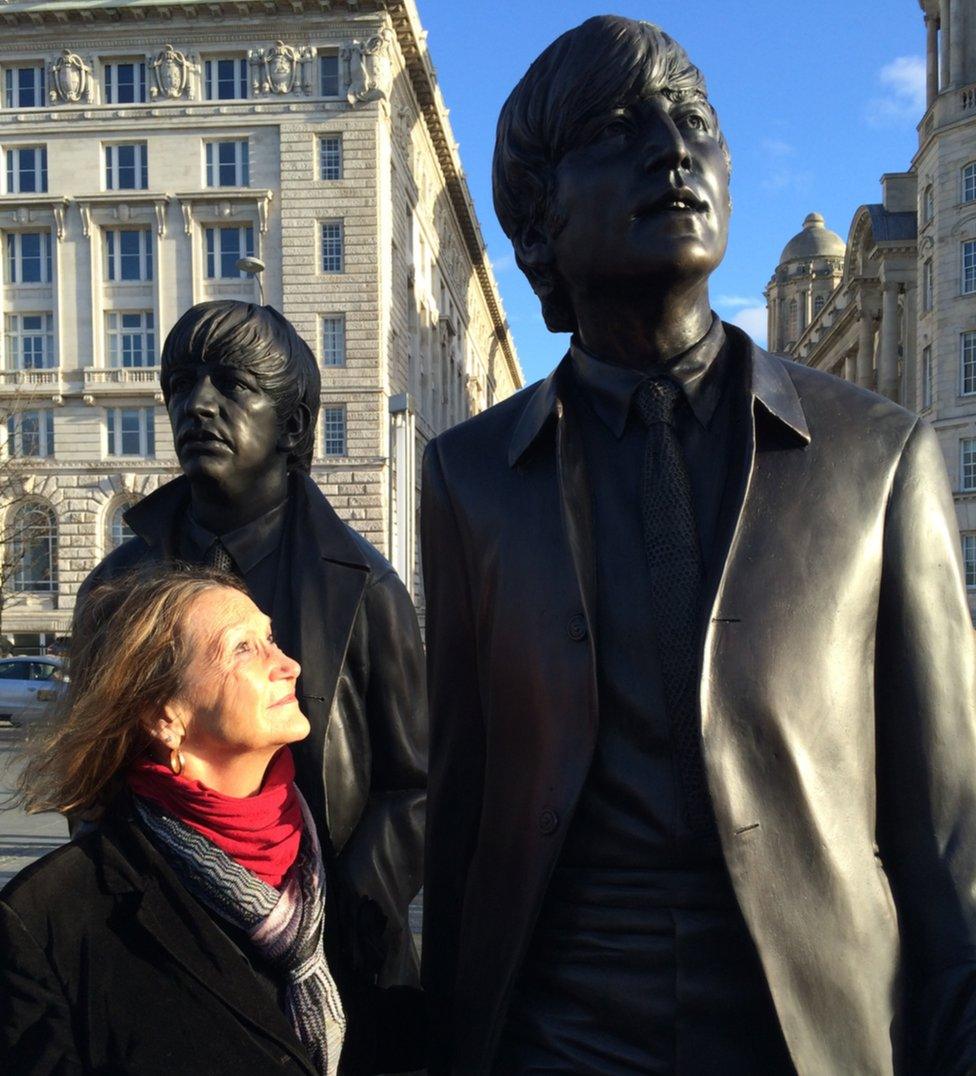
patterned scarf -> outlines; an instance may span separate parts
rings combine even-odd
[[[286,876],[280,891],[247,870],[195,829],[163,811],[155,803],[135,795],[134,800],[138,816],[153,841],[191,893],[213,911],[245,932],[263,957],[286,979],[285,1011],[317,1070],[324,1076],[336,1076],[346,1023],[341,1000],[326,960],[323,943],[325,907],[324,871],[316,830],[307,805],[299,793],[304,823],[298,857]]]

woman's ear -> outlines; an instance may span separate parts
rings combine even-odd
[[[178,702],[172,701],[164,704],[143,720],[143,725],[151,739],[163,750],[167,752],[178,750],[186,736],[186,721],[182,706]]]

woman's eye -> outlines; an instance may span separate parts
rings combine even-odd
[[[269,633],[267,637],[267,641],[271,646],[276,645],[276,641],[273,633]]]
[[[251,649],[251,645],[249,641],[240,641],[235,648],[235,653],[238,654],[248,653]]]

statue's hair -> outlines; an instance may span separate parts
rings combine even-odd
[[[164,400],[169,405],[170,379],[177,368],[207,362],[214,362],[248,370],[274,402],[278,424],[281,429],[301,405],[308,410],[309,419],[304,436],[288,454],[288,469],[309,472],[314,448],[316,424],[320,403],[321,376],[314,354],[289,321],[272,306],[261,306],[236,300],[217,300],[194,305],[183,314],[168,334],[162,350],[160,377]]]
[[[518,255],[518,242],[533,228],[541,228],[549,235],[557,234],[563,223],[553,214],[551,198],[556,168],[562,156],[576,144],[581,132],[593,118],[657,92],[708,99],[704,77],[689,59],[683,48],[660,28],[649,23],[616,16],[596,16],[560,36],[539,55],[503,105],[498,122],[493,163],[493,194],[496,213],[505,234],[515,242],[517,261],[540,300],[545,322],[551,331],[575,331],[577,321],[565,286],[554,269],[527,266]],[[728,150],[722,137],[721,143],[728,162]]]
[[[87,812],[103,808],[121,786],[125,771],[151,744],[146,722],[166,703],[179,696],[192,655],[192,605],[201,594],[219,587],[247,592],[239,578],[199,567],[154,566],[136,570],[99,585],[81,597],[75,611],[67,662],[70,681],[49,723],[39,728],[40,735],[28,741],[26,763],[17,781],[12,801],[29,811]]]

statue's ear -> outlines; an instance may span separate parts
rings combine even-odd
[[[278,439],[278,448],[281,453],[288,454],[293,451],[306,434],[311,422],[311,416],[307,404],[299,403],[284,424]]]
[[[537,224],[530,224],[513,237],[513,245],[516,255],[526,271],[538,273],[544,273],[552,266],[553,260],[552,248],[548,234],[543,227]]]

